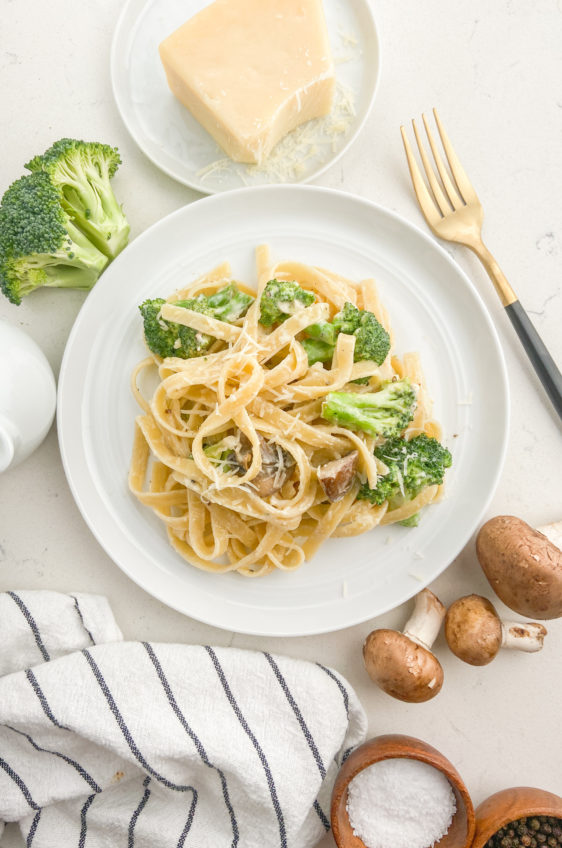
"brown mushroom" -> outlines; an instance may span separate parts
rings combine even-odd
[[[490,584],[498,596],[508,607],[522,615],[540,619],[550,619],[562,617],[562,522],[535,530],[522,520],[513,516],[498,516],[486,522],[480,530],[476,542],[477,557]]]
[[[521,623],[501,620],[494,606],[487,598],[474,594],[457,599],[450,607],[445,618],[445,637],[452,652],[460,659],[469,664],[476,666],[486,665],[494,659],[501,648],[506,648],[529,652],[541,651],[547,632],[543,625],[535,622]]]
[[[262,436],[258,434],[262,463],[261,470],[249,483],[260,497],[268,497],[281,489],[294,472],[295,459],[278,445],[273,445],[265,440]],[[242,432],[239,446],[235,449],[232,462],[238,467],[240,475],[245,473],[250,466],[252,459],[252,448],[250,440]]]
[[[339,459],[331,461],[317,468],[317,478],[329,501],[334,502],[340,501],[351,488],[357,467],[359,455],[357,450],[351,452]]]
[[[388,629],[373,630],[367,638],[363,647],[364,662],[368,673],[372,680],[388,694],[400,700],[415,703],[427,701],[439,693],[443,683],[443,671],[441,665],[430,649],[437,636],[446,612],[445,607],[429,589],[425,589],[416,596],[414,611],[402,633]]]

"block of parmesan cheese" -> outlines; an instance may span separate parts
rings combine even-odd
[[[261,164],[284,135],[305,121],[327,114],[331,108],[335,79],[322,0],[216,0],[190,19],[161,43],[159,49],[170,89],[234,161]]]

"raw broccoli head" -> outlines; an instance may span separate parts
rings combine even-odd
[[[113,192],[110,182],[121,162],[118,150],[106,144],[63,138],[53,144],[44,154],[35,157],[24,167],[33,172],[42,171],[48,175],[52,183],[60,192],[62,205],[100,251],[110,258],[114,258],[128,243],[129,224]]]
[[[75,225],[62,206],[59,193],[45,173],[39,172],[22,177],[11,185],[5,193],[0,206],[0,286],[4,294],[15,304],[21,303],[21,298],[40,286],[77,288],[87,290],[92,287],[107,264],[108,260]]]
[[[267,283],[261,296],[260,305],[260,323],[266,327],[283,322],[289,317],[302,309],[311,305],[315,298],[313,293],[302,288],[294,281],[280,281],[273,279]]]
[[[171,356],[183,358],[191,358],[204,354],[213,342],[214,338],[195,329],[164,319],[161,314],[162,307],[166,301],[160,298],[145,301],[139,308],[143,317],[145,339],[150,350],[163,358]],[[236,320],[246,312],[253,298],[239,291],[235,284],[230,284],[211,295],[199,294],[194,298],[177,301],[174,305],[207,315],[223,321],[231,322]]]
[[[202,355],[206,352],[214,340],[211,336],[199,332],[192,328],[163,319],[161,315],[161,309],[166,301],[160,298],[146,300],[139,308],[144,322],[144,334],[147,345],[152,352],[164,358],[169,357],[190,358]],[[192,308],[191,301],[183,301],[174,305],[181,306],[189,304],[188,308]],[[201,308],[195,311],[204,311]]]
[[[401,434],[413,417],[416,404],[416,394],[408,379],[403,379],[387,383],[375,393],[363,393],[333,392],[328,394],[322,406],[322,418],[344,427],[365,432],[374,437],[390,438]]]
[[[453,463],[450,451],[439,443],[439,440],[421,434],[408,441],[401,438],[392,438],[376,448],[374,453],[389,469],[387,474],[379,478],[376,488],[372,489],[364,483],[359,491],[358,499],[365,499],[375,504],[380,504],[386,500],[390,501],[394,508],[406,500],[410,500],[417,496],[422,490],[431,485],[439,485],[443,482],[445,471]],[[411,518],[407,526],[416,526]]]
[[[361,310],[351,303],[347,301],[340,312],[335,315],[332,322],[322,322],[309,326],[305,331],[308,338],[323,342],[324,347],[304,344],[306,350],[311,352],[315,358],[312,362],[309,355],[309,364],[318,361],[326,362],[332,359],[339,333],[354,335],[356,339],[354,354],[354,362],[369,360],[381,365],[390,350],[390,336],[373,313],[366,310]]]

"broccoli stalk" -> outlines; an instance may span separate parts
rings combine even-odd
[[[48,175],[53,185],[60,193],[60,202],[68,214],[103,254],[112,259],[127,245],[129,233],[129,225],[120,205],[115,198],[110,182],[121,162],[117,149],[102,143],[63,138],[52,145],[44,154],[35,157],[24,167],[33,172],[42,171]]]
[[[57,287],[67,287],[89,290],[94,284],[108,262],[107,257],[95,247],[78,228],[60,204],[58,191],[52,184],[47,174],[40,172],[27,175],[14,182],[5,193],[0,206],[0,287],[8,299],[16,304],[20,304],[22,298],[40,286]]]
[[[339,313],[335,315],[332,322],[321,322],[310,326],[305,330],[307,338],[302,343],[309,357],[309,366],[318,361],[326,362],[332,359],[338,335],[342,333],[355,336],[356,340],[354,352],[354,361],[373,361],[380,365],[385,360],[390,348],[390,336],[373,313],[366,310],[361,310],[351,303],[347,302]]]
[[[169,357],[190,358],[203,355],[215,340],[212,336],[208,335],[189,327],[162,318],[161,309],[166,301],[161,298],[147,300],[138,307],[143,318],[145,340],[150,350],[163,358]],[[235,284],[229,284],[210,296],[201,294],[194,298],[175,302],[175,306],[192,310],[231,323],[244,315],[254,298],[239,291]]]
[[[388,467],[388,473],[378,479],[376,488],[372,489],[366,483],[362,485],[357,497],[377,505],[389,500],[391,508],[396,508],[406,501],[414,498],[425,488],[432,485],[439,485],[443,482],[445,471],[452,463],[451,452],[435,439],[423,433],[407,441],[401,438],[392,438],[375,448],[374,455]],[[419,521],[419,513],[402,522],[406,526],[416,526]]]
[[[373,393],[330,392],[322,406],[321,416],[331,422],[350,429],[363,431],[374,437],[390,438],[401,434],[413,417],[416,404],[416,396],[408,378],[384,384],[381,389]]]
[[[266,285],[262,293],[260,303],[260,315],[259,322],[267,328],[282,322],[295,313],[311,305],[315,298],[313,293],[302,288],[294,281],[279,281],[273,278]]]

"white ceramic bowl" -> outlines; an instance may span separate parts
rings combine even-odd
[[[54,376],[46,357],[36,343],[20,329],[4,321],[0,321],[0,473],[16,465],[28,457],[44,439],[52,423],[56,406],[56,389]]]

